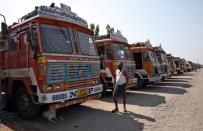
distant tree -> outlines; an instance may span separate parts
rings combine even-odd
[[[111,31],[111,34],[114,34],[114,28],[112,26],[110,33]]]
[[[111,33],[111,28],[108,23],[106,27],[107,33],[107,35],[110,35]]]
[[[95,29],[95,36],[99,36],[99,30],[100,32],[99,26],[98,24]]]
[[[106,27],[107,32],[107,36],[108,35],[114,34],[114,28],[112,26],[112,29],[108,23]]]
[[[92,24],[90,24],[90,30],[92,30],[95,34],[95,26],[92,22]]]

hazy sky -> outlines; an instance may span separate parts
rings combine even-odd
[[[116,29],[120,30],[124,36],[128,39],[129,43],[144,41],[150,39],[151,43],[155,46],[161,43],[163,47],[167,53],[171,53],[175,56],[179,56],[195,62],[199,62],[203,64],[203,0],[55,0],[55,4],[63,3],[71,6],[73,12],[75,12],[80,16],[87,20],[89,24],[91,23],[100,24],[100,34],[106,34],[105,25],[108,24]],[[8,25],[12,23],[25,14],[33,10],[35,6],[42,5],[50,5],[54,0],[0,0],[0,13],[5,15],[7,20]],[[1,22],[4,19],[0,18]]]

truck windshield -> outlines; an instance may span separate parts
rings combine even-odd
[[[67,54],[71,54],[73,51],[71,43],[71,39],[69,31],[67,28],[57,26],[41,24],[41,29],[42,45],[45,53],[54,53]]]
[[[86,33],[78,32],[78,36],[81,49],[81,53],[84,55],[96,55],[96,53],[95,46],[94,46],[92,38],[91,39],[90,35],[84,34]]]
[[[148,51],[144,53],[144,61],[147,62],[156,62],[156,59],[152,51]]]
[[[69,54],[73,54],[73,47],[80,45],[80,48],[81,54],[86,55],[96,55],[96,51],[91,37],[90,36],[90,35],[83,33],[79,31],[70,31],[70,29],[65,27],[50,25],[42,24],[40,29],[41,31],[42,43],[43,49],[45,53],[50,53]],[[74,36],[78,38],[71,39],[71,36]],[[73,44],[77,44],[78,45],[73,45]]]
[[[162,63],[166,61],[165,55],[163,53],[157,52],[156,52],[159,62],[161,62]]]
[[[162,61],[163,62],[167,62],[167,61],[166,57],[164,53],[160,53]]]
[[[127,60],[128,59],[127,55],[127,51],[125,46],[121,44],[113,44],[112,47],[114,51],[115,59],[118,60]]]
[[[173,64],[173,60],[172,57],[169,57],[167,58],[169,63],[172,64]]]

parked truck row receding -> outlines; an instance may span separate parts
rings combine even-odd
[[[161,46],[153,47],[149,40],[148,41],[129,44],[126,38],[122,35],[120,31],[110,33],[106,35],[98,35],[98,27],[96,35],[89,29],[86,21],[71,10],[69,6],[62,4],[60,8],[52,4],[50,7],[46,6],[38,6],[31,12],[19,19],[19,22],[8,26],[5,21],[1,23],[0,42],[0,105],[1,109],[6,108],[15,108],[22,118],[28,119],[32,118],[38,114],[42,107],[46,107],[50,110],[55,110],[76,104],[79,104],[88,100],[98,98],[109,89],[113,90],[115,86],[115,81],[116,77],[115,72],[120,61],[124,64],[124,68],[128,73],[129,80],[127,84],[127,88],[143,88],[150,84],[154,84],[173,75],[181,74],[187,71],[195,71],[201,66],[190,61],[189,62],[182,58],[176,57],[166,53]]]

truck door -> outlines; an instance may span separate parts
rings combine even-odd
[[[1,50],[2,49],[0,46],[0,106],[0,110],[4,108],[6,104],[6,98],[5,91],[4,91],[2,79],[3,79],[4,75],[3,71],[5,67],[4,66],[4,62],[5,62],[3,50]]]
[[[26,40],[26,36],[24,32],[23,34],[21,34],[17,36],[17,34],[12,36],[11,35],[11,40],[9,50],[9,68],[12,69],[27,68],[28,66],[28,46]]]
[[[142,52],[140,53],[135,53],[133,54],[134,60],[136,63],[136,69],[142,69],[143,67],[142,56]]]
[[[19,58],[18,63],[18,67],[21,68],[28,68],[28,46],[26,38],[27,38],[25,33],[24,33],[20,35],[19,38],[19,47],[18,56]]]
[[[100,69],[105,69],[105,47],[103,46],[98,46],[97,49],[100,60]]]

